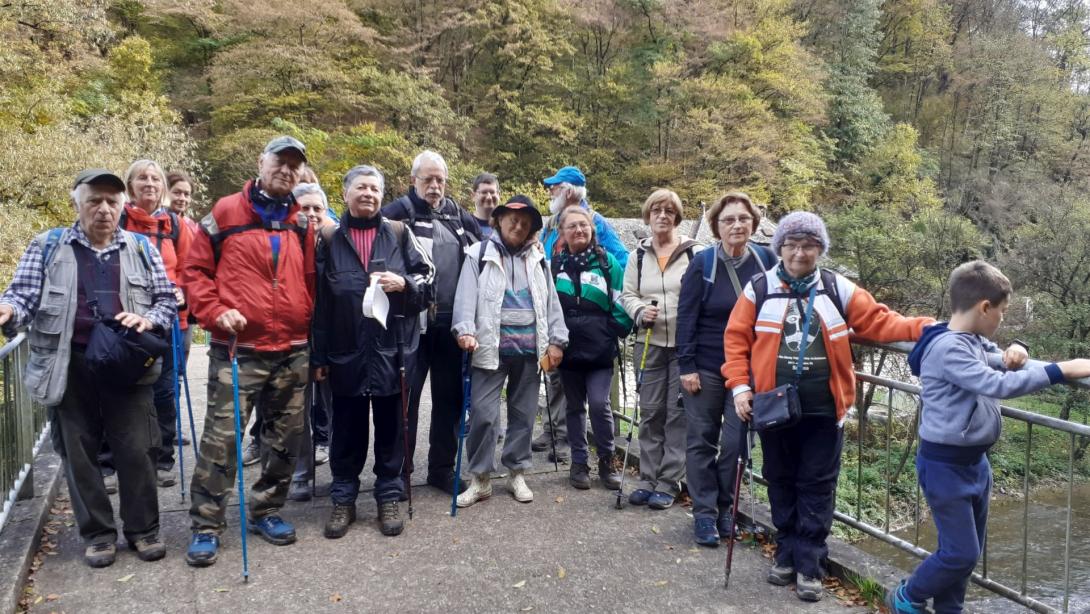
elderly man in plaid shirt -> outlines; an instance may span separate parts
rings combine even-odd
[[[80,534],[87,544],[85,559],[91,567],[105,567],[115,562],[117,527],[96,456],[105,438],[112,450],[119,479],[120,513],[127,542],[143,561],[162,559],[166,551],[160,539],[155,463],[159,442],[151,385],[159,375],[160,361],[132,386],[120,387],[100,383],[88,367],[85,352],[96,316],[111,317],[141,333],[153,329],[168,330],[177,313],[175,296],[158,251],[146,241],[118,228],[125,185],[117,175],[96,168],[78,174],[71,194],[78,216],[73,227],[45,232],[33,240],[20,260],[13,283],[0,297],[0,325],[10,337],[16,327],[29,325],[30,356],[23,379],[32,398],[49,408],[55,445],[65,461],[66,478]]]

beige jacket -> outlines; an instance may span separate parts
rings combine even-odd
[[[660,270],[651,238],[640,239],[636,249],[629,252],[626,266],[621,301],[625,310],[642,330],[641,316],[644,308],[651,305],[651,301],[657,301],[660,312],[652,327],[651,346],[675,348],[677,306],[680,293],[682,277],[690,261],[704,246],[691,239],[682,237],[678,246],[669,257],[665,270]],[[641,330],[639,342],[644,338]]]

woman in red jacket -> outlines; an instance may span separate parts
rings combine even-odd
[[[724,335],[726,361],[721,371],[733,393],[736,413],[743,422],[751,420],[753,395],[795,382],[803,416],[795,425],[759,432],[764,459],[762,474],[766,480],[777,544],[776,556],[766,579],[777,586],[796,582],[796,594],[801,600],[816,601],[822,597],[823,560],[827,557],[826,541],[831,527],[843,439],[843,422],[855,399],[855,383],[849,334],[879,342],[914,341],[932,318],[907,318],[876,302],[868,292],[840,275],[817,266],[818,259],[828,251],[830,241],[823,221],[813,213],[793,212],[780,220],[772,241],[772,248],[782,262],[748,285],[732,311]]]

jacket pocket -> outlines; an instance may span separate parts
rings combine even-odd
[[[129,310],[140,315],[144,315],[151,309],[153,302],[152,284],[150,278],[135,272],[131,272],[127,274],[127,281],[129,289],[129,295],[130,305],[128,305]]]
[[[35,399],[42,399],[46,396],[53,368],[56,363],[56,352],[47,353],[36,351],[31,351],[24,374],[23,380],[25,385]]]

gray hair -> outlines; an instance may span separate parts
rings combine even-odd
[[[363,176],[367,176],[376,177],[379,181],[380,192],[384,193],[385,189],[384,182],[384,176],[378,169],[370,165],[357,165],[348,171],[345,175],[343,181],[343,190],[347,190],[358,177]]]
[[[296,200],[306,195],[315,194],[320,195],[323,207],[328,210],[329,208],[329,202],[326,194],[319,184],[315,183],[300,183],[291,191]]]
[[[568,199],[570,200],[574,197],[578,197],[579,202],[587,201],[587,190],[585,186],[576,186],[570,183],[564,182],[557,184],[557,187],[568,191]]]
[[[441,167],[444,173],[449,174],[449,170],[447,164],[441,155],[431,150],[425,150],[416,156],[412,164],[411,171],[411,176],[416,177],[421,166],[426,162],[431,162]]]

